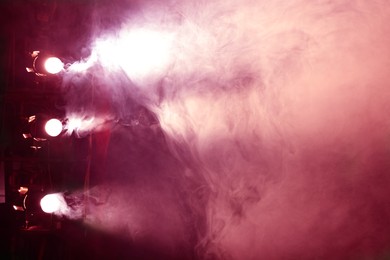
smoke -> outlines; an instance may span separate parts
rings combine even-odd
[[[175,164],[171,173],[177,179],[175,184],[190,198],[182,199],[193,215],[203,219],[204,225],[196,225],[198,258],[235,259],[314,259],[334,259],[380,257],[389,249],[389,193],[388,188],[390,119],[388,115],[390,96],[388,89],[390,58],[388,19],[390,11],[385,1],[223,1],[178,1],[134,3],[119,2],[121,21],[99,33],[91,47],[91,56],[68,67],[63,83],[69,96],[68,113],[83,118],[97,117],[127,122],[138,106],[145,107],[157,117]],[[112,147],[119,142],[111,142],[111,152],[118,154],[124,151]],[[168,171],[159,163],[163,177]],[[94,130],[93,125],[88,125],[88,131]],[[133,193],[139,195],[143,193],[136,189]],[[171,199],[171,206],[178,199]]]

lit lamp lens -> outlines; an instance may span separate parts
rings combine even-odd
[[[58,211],[61,207],[64,202],[62,196],[57,194],[48,194],[41,199],[40,204],[40,205],[42,209],[45,213],[52,213]]]
[[[57,119],[51,119],[47,121],[45,125],[45,130],[48,135],[54,137],[58,136],[62,131],[63,127],[61,121]]]
[[[60,59],[55,57],[51,57],[47,59],[44,64],[44,67],[47,72],[51,74],[56,74],[63,70],[64,65]]]

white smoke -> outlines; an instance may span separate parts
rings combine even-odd
[[[152,1],[145,3],[118,27],[97,38],[89,61],[94,60],[85,70],[98,84],[98,89],[108,94],[114,108],[112,114],[122,114],[129,96],[156,114],[166,137],[171,152],[187,167],[186,174],[192,178],[198,178],[205,191],[206,232],[199,238],[199,254],[201,258],[214,257],[221,259],[339,258],[381,254],[390,241],[387,222],[376,219],[389,218],[390,212],[387,207],[389,194],[385,184],[390,178],[384,173],[388,171],[390,121],[388,113],[390,101],[389,81],[390,55],[388,21],[390,17],[390,9],[385,1],[229,1],[174,1],[157,4]],[[66,82],[77,85],[86,78],[70,72]],[[101,106],[78,109],[79,114],[99,114]],[[146,40],[147,44],[138,41]]]

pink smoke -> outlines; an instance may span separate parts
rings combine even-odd
[[[181,174],[199,186],[187,191],[191,194],[200,189],[205,192],[192,207],[195,212],[202,205],[206,228],[199,232],[197,249],[200,258],[214,257],[218,259],[344,259],[384,256],[389,247],[390,238],[389,175],[390,92],[388,88],[390,63],[389,28],[390,9],[385,1],[223,1],[213,1],[145,3],[116,29],[115,33],[106,33],[97,40],[94,59],[103,72],[95,75],[113,99],[114,106],[123,108],[122,93],[127,93],[157,116],[171,153],[186,167]],[[154,40],[148,47],[159,46],[166,54],[155,56],[156,60],[135,55],[137,50],[125,51],[131,44],[126,42],[139,30],[165,33],[163,45]],[[149,59],[138,67],[131,59]],[[123,62],[115,63],[121,55],[120,48],[127,57]],[[115,53],[104,44],[114,43]]]

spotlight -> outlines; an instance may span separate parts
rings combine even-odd
[[[40,204],[42,210],[46,213],[52,213],[56,212],[60,210],[67,205],[62,195],[61,195],[57,193],[53,194],[50,194],[46,195],[41,199]]]
[[[45,130],[48,135],[54,137],[58,136],[61,132],[62,132],[63,128],[61,121],[57,119],[53,118],[53,119],[48,120],[45,125]]]
[[[62,71],[64,67],[64,63],[58,58],[48,54],[43,53],[39,51],[34,51],[31,53],[32,63],[32,67],[28,67],[25,69],[29,72],[33,72],[38,76],[46,76],[49,74],[56,74]]]
[[[56,57],[51,57],[47,58],[44,64],[45,69],[48,73],[52,74],[56,74],[60,72],[63,69],[64,65],[60,59]]]
[[[30,116],[28,119],[25,131],[23,134],[23,138],[26,139],[32,138],[38,141],[43,141],[50,137],[57,137],[62,133],[63,129],[63,122],[56,118],[51,118],[45,115],[39,115],[37,116]]]

